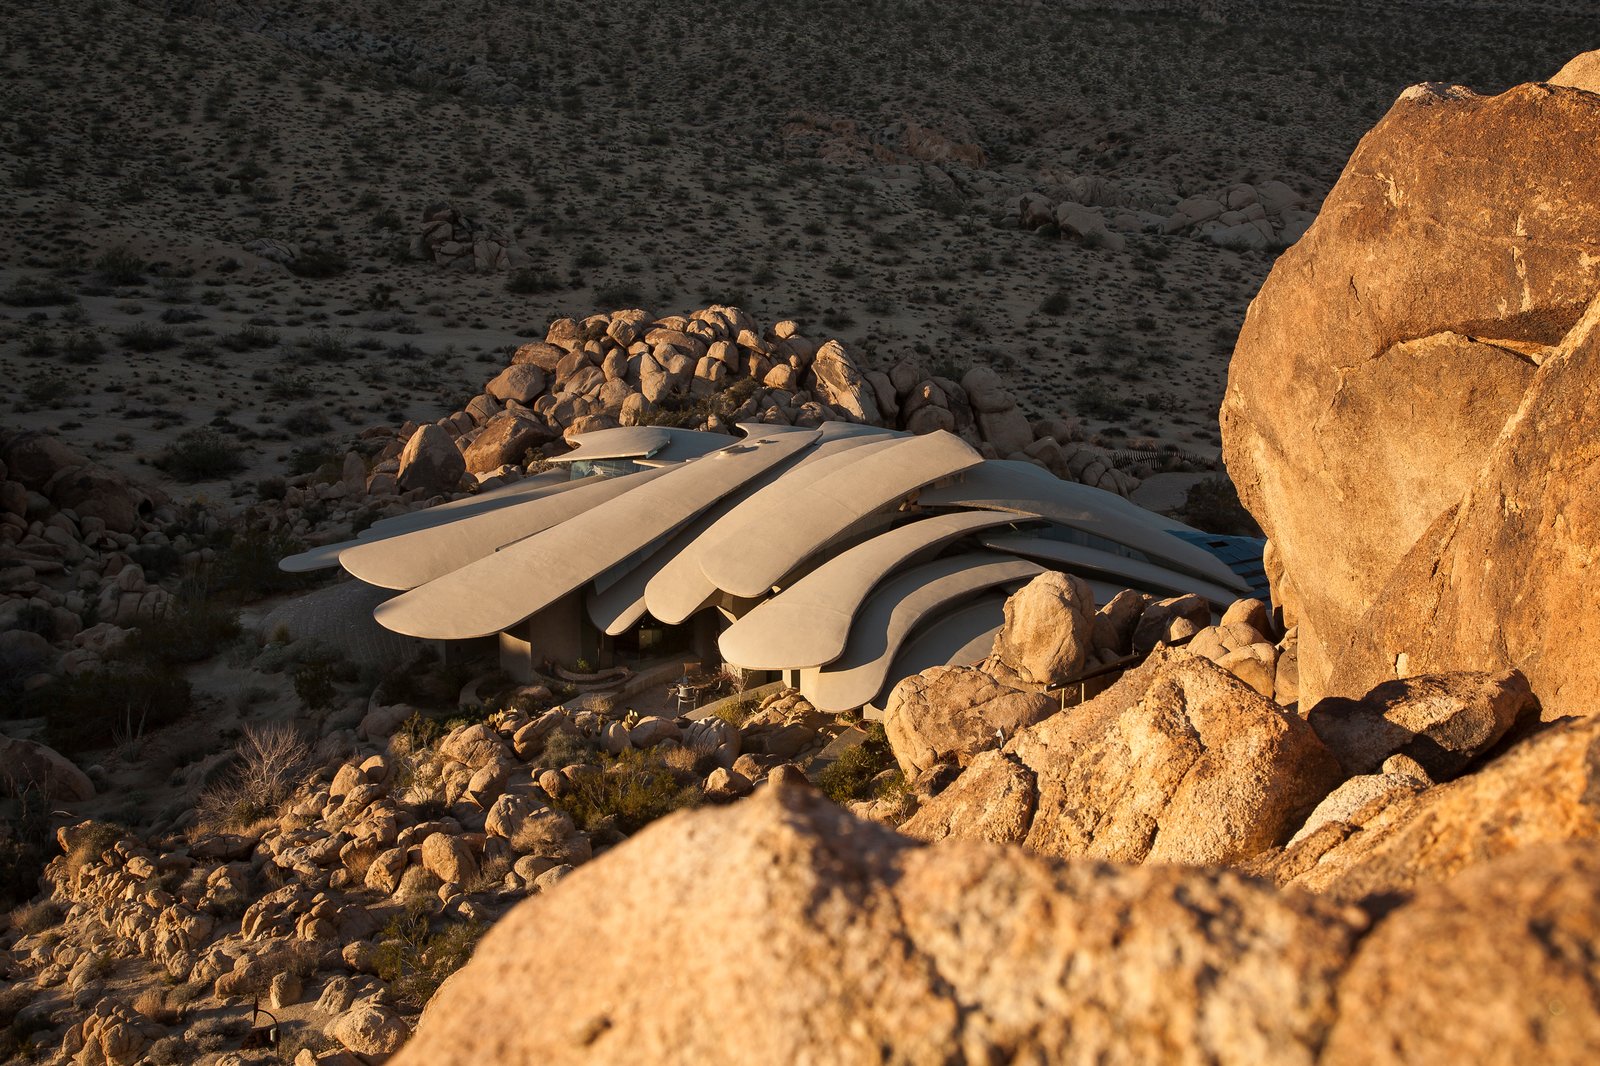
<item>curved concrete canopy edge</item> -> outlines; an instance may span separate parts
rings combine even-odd
[[[1114,581],[1173,596],[1196,592],[1223,610],[1239,597],[1237,592],[1186,573],[1167,569],[1157,564],[1128,558],[1098,549],[1024,532],[988,535],[980,538],[980,543],[994,550],[1065,566],[1069,571],[1087,579],[1102,575]]]
[[[472,516],[567,491],[597,479],[568,480],[560,471],[524,479],[476,496],[441,504],[376,522],[351,539],[321,546],[280,560],[279,570],[297,573],[337,566],[342,552],[355,546],[393,538],[422,529],[459,521]]]
[[[973,511],[939,514],[906,523],[840,553],[759,606],[722,633],[718,645],[726,661],[751,669],[796,669],[826,665],[842,655],[849,639],[851,622],[875,586],[918,554],[974,532],[1016,522],[1016,516],[1005,512]]]
[[[587,479],[571,491],[542,495],[504,507],[392,537],[350,546],[340,555],[340,562],[347,571],[368,583],[397,590],[414,589],[489,556],[510,541],[555,527],[634,491],[669,472],[665,469],[641,471],[613,478]]]
[[[851,454],[850,460],[791,486],[779,501],[757,508],[754,499],[728,516],[728,527],[715,539],[708,533],[697,551],[702,571],[714,586],[736,596],[749,598],[766,594],[774,584],[856,521],[920,487],[982,463],[981,456],[957,436],[943,431],[876,443]]]
[[[646,604],[652,616],[668,624],[679,624],[714,599],[718,591],[705,575],[699,561],[699,551],[709,541],[719,539],[737,515],[752,507],[762,511],[774,507],[782,507],[790,486],[813,476],[818,469],[830,469],[865,447],[881,445],[884,432],[845,423],[824,423],[818,443],[796,463],[718,517],[700,536],[671,558],[650,578],[645,589]]]
[[[800,670],[800,689],[815,706],[826,711],[844,711],[865,705],[880,693],[897,652],[918,623],[935,612],[996,586],[1019,586],[1045,570],[1042,565],[983,551],[944,558],[909,569],[885,582],[862,607],[844,654],[827,666]]]
[[[680,466],[643,471],[630,478],[650,478],[624,494],[387,601],[373,613],[379,622],[392,630],[414,636],[441,639],[464,639],[489,635],[517,625],[659,537],[675,529],[748,480],[810,445],[818,434],[814,431],[756,437]]]
[[[1058,479],[1047,471],[1021,461],[990,460],[964,472],[950,483],[923,491],[918,502],[924,506],[982,507],[1035,515],[1137,549],[1175,570],[1190,573],[1245,594],[1251,590],[1245,582],[1210,552],[1171,535],[1157,517],[1112,492]]]

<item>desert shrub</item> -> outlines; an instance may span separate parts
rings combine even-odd
[[[1114,394],[1098,383],[1088,381],[1079,387],[1073,398],[1074,407],[1077,413],[1084,417],[1110,422],[1120,421],[1127,418],[1132,412],[1132,406],[1123,398]]]
[[[17,307],[39,307],[76,304],[78,298],[59,282],[52,279],[37,279],[25,276],[19,278],[11,285],[0,291],[0,303]]]
[[[653,752],[630,750],[613,759],[603,759],[602,765],[587,765],[574,772],[569,793],[552,801],[555,805],[566,811],[581,828],[591,832],[612,829],[629,835],[673,811],[697,805],[703,795],[696,783],[685,782]]]
[[[618,283],[598,287],[593,291],[596,305],[611,309],[634,307],[642,301],[642,292],[637,286],[629,283]]]
[[[741,727],[745,721],[759,709],[759,701],[752,699],[727,701],[714,712],[714,716],[728,723],[736,728]]]
[[[65,872],[68,880],[73,880],[82,869],[92,863],[100,862],[103,854],[112,848],[125,834],[126,830],[116,823],[105,821],[93,821],[73,837],[72,844],[64,856]]]
[[[344,272],[348,266],[348,261],[345,255],[333,249],[320,247],[302,250],[300,254],[288,264],[288,269],[298,277],[316,279],[332,277]]]
[[[390,993],[403,1009],[420,1010],[448,977],[466,963],[477,943],[488,929],[480,922],[452,922],[437,932],[431,931],[428,916],[419,908],[408,908],[389,922],[377,937],[378,945],[374,958],[377,975],[388,985]]]
[[[116,285],[135,285],[143,282],[146,265],[143,260],[123,245],[106,250],[94,263],[94,269],[97,276],[107,284]]]
[[[347,333],[342,330],[320,330],[307,337],[307,352],[313,360],[320,362],[344,362],[354,354]]]
[[[896,762],[881,723],[874,723],[868,728],[866,738],[861,744],[845,750],[837,759],[818,774],[815,783],[818,789],[841,805],[850,801],[871,798],[873,781],[884,771],[896,767]]]
[[[58,924],[62,916],[62,907],[52,899],[40,898],[23,904],[13,909],[9,917],[10,928],[17,933],[24,935],[36,934]]]
[[[203,427],[186,431],[176,441],[157,456],[154,464],[178,480],[188,483],[227,477],[245,468],[238,446],[214,429]]]
[[[506,291],[515,295],[530,295],[548,292],[559,291],[563,286],[560,280],[550,273],[532,268],[521,268],[510,273],[505,284]]]
[[[1226,476],[1216,476],[1198,482],[1190,487],[1178,516],[1183,521],[1206,532],[1228,535],[1259,537],[1263,535],[1261,528],[1241,504],[1235,486]]]
[[[159,618],[139,627],[126,641],[122,651],[127,658],[172,666],[195,663],[211,658],[241,633],[237,611],[223,603],[191,593],[172,600]]]
[[[307,709],[322,710],[331,707],[337,698],[338,691],[334,683],[334,665],[327,662],[313,662],[300,665],[293,673],[292,680],[296,696]]]
[[[64,340],[62,348],[62,357],[65,362],[75,365],[86,365],[96,362],[105,351],[105,346],[95,334],[85,332],[71,334]]]
[[[68,754],[139,737],[146,731],[178,721],[192,709],[192,688],[179,670],[166,664],[113,662],[92,670],[56,679],[24,697],[24,714],[46,718],[46,743]]]
[[[0,820],[0,906],[13,907],[36,895],[39,889],[38,880],[51,851],[48,798],[38,789],[28,789],[20,793],[13,812]],[[47,916],[49,904],[46,910],[22,908],[12,914],[12,925],[18,932],[36,932],[54,922],[35,928],[36,920]]]
[[[1071,297],[1066,291],[1058,289],[1045,297],[1041,302],[1039,308],[1041,313],[1053,316],[1058,316],[1067,313],[1071,307]]]
[[[255,524],[227,533],[207,576],[213,593],[231,596],[246,602],[305,587],[312,579],[308,575],[287,573],[278,568],[279,560],[304,550],[305,545],[286,530],[268,530]],[[267,480],[258,484],[258,490],[267,485]]]
[[[236,830],[264,818],[276,815],[298,787],[312,764],[312,751],[304,737],[291,725],[283,722],[262,726],[246,725],[233,753],[234,757],[228,774],[221,782],[202,793],[197,804],[201,825],[212,830]]]
[[[216,341],[219,346],[230,351],[243,352],[270,348],[278,344],[279,336],[277,331],[268,327],[256,325],[246,325],[237,331],[223,336]]]
[[[73,394],[76,388],[72,380],[61,374],[51,371],[47,371],[32,376],[22,383],[20,402],[17,406],[24,410],[59,407],[65,400]]]

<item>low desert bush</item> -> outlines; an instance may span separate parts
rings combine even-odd
[[[247,725],[234,749],[234,758],[227,775],[222,781],[202,793],[197,804],[200,825],[210,831],[238,830],[266,818],[275,816],[300,785],[311,765],[312,751],[306,739],[292,726],[282,722],[261,726]]]
[[[420,908],[409,908],[392,919],[379,934],[375,962],[376,974],[387,983],[390,993],[401,1007],[419,1011],[448,977],[465,964],[488,926],[478,922],[453,922],[436,932],[432,931],[425,911]]]
[[[896,763],[881,723],[874,723],[868,728],[866,738],[861,744],[845,750],[837,759],[818,774],[815,783],[818,789],[841,805],[850,801],[872,798],[874,780],[886,770],[895,767]]]
[[[1178,516],[1183,521],[1206,532],[1219,534],[1258,537],[1264,535],[1259,526],[1241,504],[1235,486],[1226,476],[1216,476],[1198,482],[1190,487]]]
[[[10,907],[18,905],[37,894],[39,876],[52,850],[47,797],[37,789],[26,789],[21,792],[13,812],[0,819],[0,906]],[[43,913],[21,907],[10,916],[13,928],[20,932],[38,932],[40,928],[30,928]]]
[[[225,478],[245,468],[238,446],[214,429],[203,427],[185,432],[156,458],[155,465],[180,481],[188,483]]]
[[[112,285],[136,285],[143,282],[146,265],[143,260],[126,247],[120,246],[106,250],[94,263],[95,274],[103,281]]]
[[[667,766],[660,756],[652,752],[630,750],[612,760],[608,758],[600,765],[584,765],[572,775],[570,791],[552,802],[568,813],[579,827],[592,832],[613,829],[625,834],[632,834],[668,813],[697,805],[703,795],[697,783]]]
[[[149,730],[172,723],[187,714],[192,706],[192,689],[178,668],[158,662],[109,662],[99,668],[60,678],[26,695],[24,714],[46,718],[46,740],[52,747],[69,754],[137,738]]]
[[[344,272],[348,266],[348,260],[344,254],[330,248],[310,248],[304,250],[288,264],[288,269],[296,275],[303,278],[318,279],[332,277]]]

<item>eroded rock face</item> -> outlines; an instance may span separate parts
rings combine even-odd
[[[1160,651],[1101,695],[1022,731],[999,751],[980,754],[954,784],[924,805],[901,829],[918,838],[971,837],[1022,843],[1045,854],[1105,858],[1128,862],[1231,863],[1241,861],[1286,839],[1342,777],[1337,762],[1307,725],[1210,662],[1179,651]]]
[[[1434,781],[1454,778],[1477,756],[1498,741],[1521,716],[1537,709],[1537,703],[1524,676],[1515,670],[1496,676],[1479,673],[1460,673],[1414,677],[1381,684],[1359,700],[1331,696],[1313,707],[1306,718],[1326,746],[1336,755],[1347,774],[1371,774],[1392,754],[1414,758]]]
[[[1003,627],[996,637],[992,655],[1024,684],[1055,688],[1080,675],[1093,646],[1096,609],[1093,588],[1081,578],[1058,572],[1046,572],[1036,577],[1005,602]]]
[[[1600,938],[1600,844],[1588,841],[1536,847],[1478,866],[1447,883],[1426,888],[1366,937],[1339,985],[1340,1014],[1321,1061],[1332,1066],[1420,1062],[1531,1063],[1590,1063],[1600,1056],[1600,1034],[1595,1014],[1600,965],[1592,948]]]
[[[776,785],[735,806],[670,817],[516,910],[494,928],[465,969],[440,991],[396,1066],[526,1062],[880,1061],[887,1047],[902,1061],[1247,1061],[1309,1063],[1333,1019],[1332,987],[1364,922],[1359,914],[1226,873],[1169,867],[1118,869],[1092,863],[1066,864],[1023,851],[961,841],[925,848],[873,824],[858,822],[807,788]],[[630,922],[597,921],[597,900],[634,899]],[[679,903],[696,897],[719,924],[714,938]],[[749,1010],[750,988],[769,989],[759,1010]],[[708,1025],[707,1018],[739,1018],[738,1024]]]
[[[1600,494],[1594,490],[1600,466],[1600,436],[1594,432],[1593,413],[1600,402],[1600,301],[1598,297],[1558,347],[1546,355],[1526,395],[1456,505],[1437,519],[1398,564],[1348,640],[1333,647],[1336,689],[1341,694],[1394,677],[1441,670],[1522,670],[1540,699],[1546,716],[1589,715],[1600,709],[1600,624],[1592,607],[1600,598],[1600,573],[1591,562],[1600,551]],[[1590,233],[1590,248],[1600,262],[1600,240]],[[1600,95],[1574,92],[1589,99],[1600,116]]]
[[[1227,466],[1245,504],[1269,534],[1288,577],[1274,591],[1300,629],[1299,680],[1306,706],[1327,693],[1334,657],[1373,627],[1363,616],[1383,601],[1406,616],[1394,632],[1425,630],[1451,646],[1404,672],[1520,666],[1546,701],[1546,682],[1575,662],[1551,662],[1543,677],[1533,663],[1541,647],[1570,640],[1565,625],[1462,658],[1485,638],[1477,609],[1490,602],[1518,616],[1572,619],[1557,607],[1577,599],[1559,545],[1594,544],[1585,506],[1567,530],[1554,529],[1549,552],[1468,575],[1466,563],[1554,521],[1559,502],[1580,502],[1561,491],[1594,462],[1593,443],[1570,431],[1586,372],[1552,356],[1600,287],[1600,175],[1591,162],[1600,126],[1600,96],[1574,88],[1524,84],[1492,98],[1434,85],[1409,89],[1359,146],[1308,234],[1278,261],[1247,316],[1232,363],[1221,417]],[[1463,566],[1436,574],[1437,582],[1485,585],[1481,601],[1454,591],[1459,608],[1447,622],[1390,577],[1415,546],[1422,554],[1413,576],[1458,545]],[[1396,673],[1392,656],[1386,673],[1342,671],[1343,694],[1355,695]],[[1532,578],[1552,588],[1518,604],[1516,596]],[[1576,699],[1596,689],[1587,670],[1569,688]],[[1526,507],[1501,517],[1502,493]],[[1473,504],[1448,517],[1476,482]]]
[[[1444,880],[1472,865],[1539,844],[1600,838],[1600,719],[1584,719],[1553,726],[1516,744],[1507,753],[1458,780],[1417,793],[1409,789],[1392,796],[1390,801],[1350,811],[1350,821],[1330,820],[1281,852],[1268,853],[1251,863],[1251,869],[1280,882],[1346,900],[1403,895],[1426,883]]]
[[[400,456],[397,476],[400,487],[405,490],[419,489],[431,493],[447,492],[456,488],[466,471],[465,461],[448,433],[437,425],[428,424],[417,429],[405,446]]]
[[[884,727],[889,743],[904,773],[911,778],[942,762],[966,763],[977,752],[1000,745],[1021,728],[1033,724],[1060,709],[1056,700],[1046,695],[1009,688],[979,669],[960,667],[936,667],[900,681],[891,693],[884,711]]]

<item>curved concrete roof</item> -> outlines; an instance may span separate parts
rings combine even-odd
[[[569,491],[544,494],[492,510],[396,536],[350,546],[339,558],[346,571],[371,584],[390,589],[414,589],[491,555],[509,543],[562,524],[635,491],[670,471],[666,469],[652,469],[612,478],[585,479]]]
[[[1061,565],[1087,579],[1092,575],[1080,572],[1086,570],[1122,583],[1167,595],[1180,595],[1190,592],[1198,593],[1224,609],[1238,598],[1237,592],[1187,574],[1167,569],[1156,564],[1128,558],[1098,549],[1025,532],[993,534],[979,539],[984,546],[1009,553]]]
[[[458,639],[484,636],[511,628],[684,523],[755,476],[811,445],[820,433],[811,431],[774,434],[742,442],[683,465],[628,476],[640,480],[635,488],[561,524],[525,538],[386,602],[374,612],[378,620],[392,630],[420,637]]]
[[[888,434],[868,427],[829,422],[824,424],[818,444],[780,475],[759,490],[718,516],[699,537],[666,561],[647,583],[644,594],[648,609],[654,617],[668,624],[678,624],[716,597],[718,589],[706,576],[700,562],[701,553],[705,545],[719,540],[737,516],[752,509],[759,512],[784,507],[792,486],[806,483],[818,474],[835,468],[863,448],[880,446]]]
[[[800,466],[837,450],[855,447],[866,441],[861,434],[834,434],[833,439],[828,439],[830,429],[844,424],[825,423],[815,446],[751,479],[737,490],[705,510],[691,522],[596,577],[586,603],[590,618],[599,629],[612,636],[627,632],[646,612],[645,592],[650,580],[688,553],[701,536],[728,512]],[[687,613],[699,609],[714,591],[707,583],[704,594]],[[692,567],[693,574],[699,573],[697,564]]]
[[[1062,481],[1041,468],[1021,461],[991,460],[964,472],[952,483],[928,489],[919,495],[919,505],[981,507],[1042,517],[1138,550],[1178,571],[1195,575],[1238,592],[1249,593],[1249,586],[1216,557],[1201,548],[1170,535],[1156,516],[1115,494],[1076,483]]]
[[[934,481],[982,463],[980,455],[958,437],[940,432],[879,442],[850,453],[838,467],[815,473],[808,483],[794,483],[778,500],[758,508],[754,499],[731,514],[716,540],[709,532],[698,552],[703,573],[716,587],[742,598],[762,596],[780,579],[861,518]]]
[[[654,426],[634,426],[595,430],[573,438],[574,450],[549,458],[552,463],[564,463],[587,460],[603,460],[646,457],[654,454],[666,446],[672,438],[670,428]]]
[[[280,560],[279,568],[286,572],[307,572],[338,565],[342,552],[359,545],[389,539],[419,530],[456,522],[483,513],[567,491],[600,480],[596,477],[569,480],[564,470],[535,476],[479,494],[375,522],[352,539],[322,546]]]
[[[932,667],[948,665],[972,665],[986,659],[992,650],[994,638],[1003,626],[1006,595],[990,593],[964,604],[919,626],[895,657],[886,685],[874,703],[879,703],[899,681]]]
[[[1043,566],[1024,560],[982,552],[947,557],[914,567],[886,581],[863,605],[844,654],[827,666],[800,670],[800,689],[815,706],[826,711],[844,711],[865,705],[876,697],[885,684],[897,652],[918,623],[943,608],[998,585],[1021,585],[1044,570]]]
[[[1003,512],[975,511],[941,514],[904,524],[836,555],[775,597],[768,599],[721,634],[718,645],[726,661],[751,669],[793,669],[819,666],[832,662],[844,653],[857,611],[876,585],[915,556],[972,532],[1014,522],[1017,516]]]

